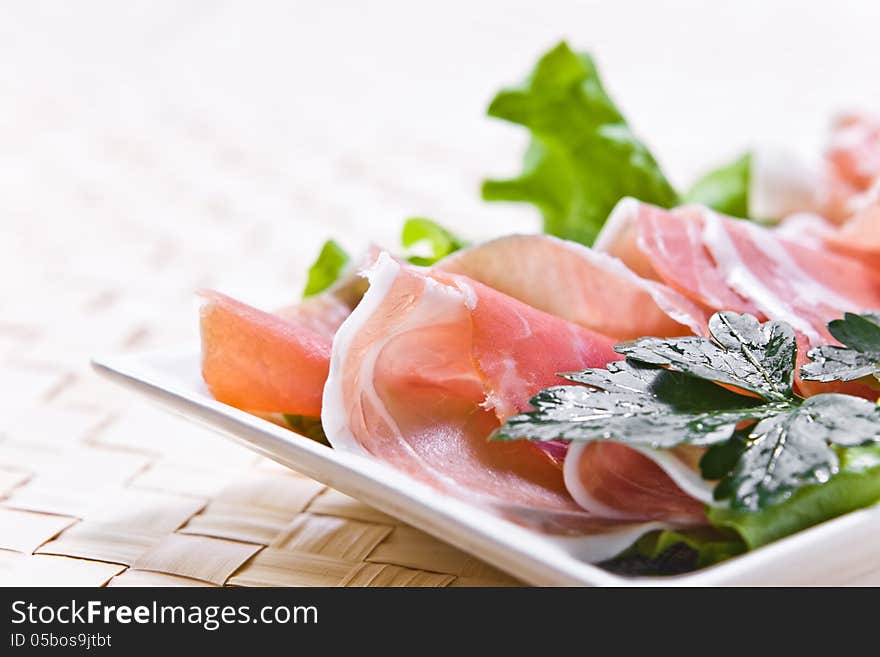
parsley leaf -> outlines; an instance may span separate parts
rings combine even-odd
[[[756,394],[767,400],[782,401],[792,399],[794,395],[792,390],[797,350],[795,333],[790,326],[782,322],[767,322],[761,325],[753,315],[722,312],[712,316],[708,325],[712,340],[700,337],[690,337],[669,339],[644,338],[619,345],[614,349],[631,359],[648,364],[659,365],[700,378],[731,385]]]
[[[739,395],[707,381],[676,372],[632,362],[624,361],[608,364],[607,370],[593,369],[561,375],[580,386],[559,386],[542,390],[530,402],[537,410],[512,417],[494,435],[494,439],[505,440],[524,438],[543,441],[558,439],[583,441],[612,440],[651,448],[665,448],[684,443],[703,445],[728,439],[740,422],[765,416],[767,409],[761,409],[759,400]]]
[[[507,180],[487,180],[481,191],[485,200],[524,201],[534,203],[543,214],[545,232],[589,245],[594,241],[610,212],[620,199],[629,196],[664,207],[677,205],[679,198],[648,149],[635,135],[603,87],[594,63],[588,54],[573,52],[564,41],[542,56],[528,79],[519,87],[502,90],[492,99],[488,115],[528,127],[531,134],[531,144],[526,153],[521,176]]]
[[[427,218],[415,217],[405,221],[401,234],[401,243],[404,248],[410,251],[420,246],[426,246],[429,253],[427,256],[413,254],[408,257],[408,261],[414,264],[426,266],[431,265],[450,254],[466,246],[467,242],[435,222]]]
[[[739,459],[732,469],[722,478],[714,492],[716,499],[732,498],[732,508],[754,510],[774,505],[787,498],[797,489],[808,485],[826,483],[839,469],[838,455],[828,442],[844,447],[857,446],[880,440],[880,415],[875,404],[855,396],[836,394],[820,394],[805,400],[798,406],[786,412],[763,419],[751,429]]]
[[[825,345],[812,349],[807,356],[813,361],[802,368],[802,374],[805,379],[823,382],[840,381],[851,381],[873,375],[880,381],[880,314],[872,313],[858,314],[846,313],[843,319],[834,320],[828,324],[829,331],[844,347]]]
[[[808,527],[858,509],[877,503],[880,498],[880,445],[838,449],[839,471],[827,483],[810,485],[797,490],[787,500],[765,508],[759,513],[734,508],[714,507],[708,509],[707,515],[714,526],[733,529],[742,537],[749,549],[753,549]]]
[[[306,286],[303,293],[303,297],[310,297],[330,287],[339,277],[344,270],[350,259],[349,255],[335,240],[328,240],[324,244],[316,260],[309,269]]]
[[[780,322],[759,323],[753,316],[726,312],[714,314],[709,323],[712,338],[691,337],[667,339],[645,338],[616,346],[629,360],[610,364],[606,370],[591,369],[562,376],[582,386],[558,386],[541,391],[530,401],[536,410],[512,417],[496,432],[495,439],[613,441],[640,447],[669,448],[682,444],[712,446],[701,461],[704,477],[721,480],[713,493],[718,500],[729,499],[734,510],[756,511],[780,503],[801,488],[826,482],[840,470],[837,451],[831,446],[852,447],[880,442],[880,408],[869,401],[849,395],[821,394],[804,400],[792,391],[797,346],[792,327]],[[718,384],[729,385],[757,396],[740,394]]]

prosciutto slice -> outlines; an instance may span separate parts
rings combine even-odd
[[[870,206],[858,213],[837,230],[828,232],[824,235],[827,246],[836,252],[851,258],[857,259],[870,268],[880,270],[880,202]]]
[[[271,313],[260,310],[215,291],[204,291],[200,319],[203,376],[212,394],[217,400],[245,410],[267,414],[285,413],[319,417],[324,383],[328,374],[332,340],[337,330],[360,300],[368,286],[359,271],[376,260],[379,250],[372,246],[363,257],[346,271],[331,287],[319,294]]]
[[[696,304],[666,285],[639,276],[617,259],[575,243],[544,235],[511,235],[480,244],[458,252],[438,263],[438,269],[467,276],[543,311],[620,340],[634,339],[646,335],[667,337],[700,333],[705,329],[707,319],[704,311]]]
[[[702,217],[692,209],[684,209],[677,214],[631,199],[623,199],[612,213],[596,242],[596,249],[619,258],[632,269],[649,278],[662,281],[672,288],[710,310],[724,309],[758,314],[758,309],[754,303],[733,289],[717,265],[704,242]],[[640,335],[652,335],[646,331]]]
[[[202,347],[202,375],[212,394],[217,400],[245,410],[269,413],[287,413],[317,416],[320,412],[322,388],[330,366],[331,338],[305,325],[262,311],[217,292],[209,291],[202,293],[204,299],[200,320]]]
[[[814,345],[833,341],[825,326],[827,322],[850,312],[880,307],[880,275],[863,264],[808,244],[785,239],[779,233],[751,222],[724,217],[705,208],[687,207],[667,211],[645,204],[627,200],[617,208],[598,246],[610,252],[629,253],[640,259],[642,269],[650,267],[657,277],[713,310],[733,310],[788,322]]]
[[[833,126],[831,139],[826,154],[827,159],[840,179],[847,182],[856,190],[865,191],[880,177],[880,119],[863,114],[852,113],[840,116]]]
[[[725,218],[705,209],[702,214],[705,222],[704,236],[705,242],[728,283],[739,293],[750,300],[766,317],[785,321],[808,340],[811,346],[833,342],[826,325],[830,320],[841,317],[844,312],[857,312],[880,307],[880,275],[863,264],[838,255],[779,238],[773,231],[748,222]]]
[[[596,244],[598,248],[627,259],[627,263],[659,279],[713,311],[732,310],[751,313],[761,318],[787,321],[799,335],[799,359],[804,364],[809,347],[836,343],[825,327],[830,320],[841,317],[844,312],[857,312],[880,307],[880,272],[863,262],[831,252],[823,244],[837,229],[821,222],[801,220],[801,225],[810,225],[812,232],[797,240],[785,239],[784,232],[766,228],[751,222],[727,218],[702,207],[686,207],[668,211],[631,200],[624,200],[616,209]],[[833,386],[800,381],[801,391],[807,394],[830,390]],[[854,394],[874,394],[863,387],[849,384],[845,390]]]
[[[453,490],[464,489],[526,505],[573,510],[577,508],[565,491],[560,471],[544,453],[529,442],[500,443],[486,440],[503,418],[527,407],[529,397],[542,388],[561,382],[555,372],[601,365],[619,357],[613,350],[613,340],[539,311],[464,277],[446,274],[442,280],[383,255],[369,272],[370,288],[359,306],[341,327],[334,341],[330,372],[325,389],[322,419],[329,441],[336,448],[370,453],[433,485]]]
[[[567,489],[562,470],[548,453],[529,441],[500,442],[487,440],[505,417],[528,408],[528,399],[540,389],[562,382],[556,372],[600,366],[620,357],[612,350],[614,340],[534,308],[462,275],[409,267],[384,254],[368,273],[371,288],[335,336],[328,380],[324,390],[322,420],[327,436],[334,448],[372,455],[438,489],[489,505],[517,521],[536,524],[546,531],[583,534],[608,533],[632,522],[632,516],[597,514],[582,510]],[[656,467],[648,458],[637,453],[617,465],[618,481],[640,482],[646,468]],[[663,519],[662,508],[648,514],[650,519]],[[670,514],[677,520],[681,515],[678,503]]]
[[[699,476],[698,459],[670,452],[658,452],[651,450],[649,455],[620,444],[611,442],[578,443],[569,449],[564,466],[564,477],[568,489],[581,507],[604,517],[648,520],[659,519],[674,522],[678,525],[705,524],[704,503],[712,504],[711,489]]]

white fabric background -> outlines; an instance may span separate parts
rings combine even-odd
[[[500,85],[519,80],[540,53],[561,37],[596,54],[610,90],[676,182],[686,184],[696,172],[753,144],[780,144],[809,152],[820,147],[828,117],[840,108],[877,106],[880,98],[877,45],[878,5],[857,1],[630,2],[341,2],[195,2],[137,0],[125,2],[5,2],[0,23],[0,216],[4,229],[0,259],[9,274],[0,291],[29,278],[73,273],[120,282],[141,275],[143,250],[162,249],[169,262],[168,291],[194,282],[174,278],[173,255],[191,261],[185,268],[260,302],[274,301],[298,283],[302,266],[325,236],[335,235],[354,249],[370,239],[391,243],[405,215],[424,212],[473,235],[535,227],[535,214],[524,207],[487,205],[478,200],[478,181],[485,175],[514,173],[525,138],[522,130],[483,117],[487,101]],[[267,274],[281,266],[286,279]]]

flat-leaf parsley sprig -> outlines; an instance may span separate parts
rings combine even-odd
[[[809,358],[813,361],[802,368],[802,373],[805,379],[823,382],[840,381],[852,381],[873,375],[880,381],[880,313],[866,313],[862,314],[846,313],[844,318],[832,321],[827,325],[830,332],[843,346],[842,347],[826,345],[815,348],[809,352]]]
[[[609,364],[608,369],[592,369],[561,375],[575,384],[541,390],[531,401],[535,410],[512,417],[492,436],[497,440],[526,439],[535,440],[612,441],[639,447],[665,449],[684,444],[710,446],[715,468],[724,461],[715,491],[716,499],[729,501],[732,508],[754,511],[779,503],[804,486],[824,483],[839,470],[839,458],[834,446],[853,447],[880,441],[880,410],[875,403],[853,396],[833,393],[821,394],[805,399],[793,392],[797,347],[794,331],[787,323],[777,321],[761,323],[752,315],[723,312],[713,315],[708,326],[712,337],[644,338],[616,346],[628,360]],[[727,455],[727,459],[717,459],[719,449]]]

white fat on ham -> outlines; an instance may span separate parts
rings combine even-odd
[[[413,268],[383,253],[367,274],[370,286],[362,301],[337,331],[323,401],[322,423],[332,447],[376,458],[431,486],[491,510],[508,519],[544,532],[578,557],[594,562],[611,558],[648,530],[681,524],[658,516],[639,520],[603,517],[580,508],[566,489],[560,467],[533,443],[488,441],[490,433],[500,425],[499,413],[525,409],[530,395],[558,380],[555,371],[603,365],[615,356],[609,339],[533,308],[462,276]]]
[[[713,493],[716,482],[707,481],[702,476],[698,466],[698,459],[694,459],[693,455],[685,449],[679,449],[661,450],[649,448],[635,448],[659,466],[681,490],[695,499],[709,506],[722,506],[713,498]],[[702,448],[699,453],[703,453]]]
[[[791,299],[781,298],[742,260],[720,216],[708,209],[704,209],[704,242],[710,251],[715,261],[723,272],[727,284],[737,292],[754,303],[767,317],[788,322],[794,329],[799,331],[813,341],[819,342],[820,338],[812,323],[795,313],[791,305]],[[776,245],[776,249],[781,250],[782,246]],[[780,271],[776,275],[786,275]]]
[[[836,226],[820,215],[807,212],[799,212],[786,217],[774,230],[777,236],[789,241],[814,249],[823,249],[825,239],[835,231]]]
[[[832,342],[826,328],[827,322],[841,316],[845,312],[867,310],[880,300],[880,288],[874,288],[870,279],[872,274],[856,263],[827,252],[811,249],[801,244],[782,239],[769,229],[746,222],[726,218],[704,208],[704,241],[730,286],[757,306],[763,314],[772,319],[785,321],[815,345]]]

